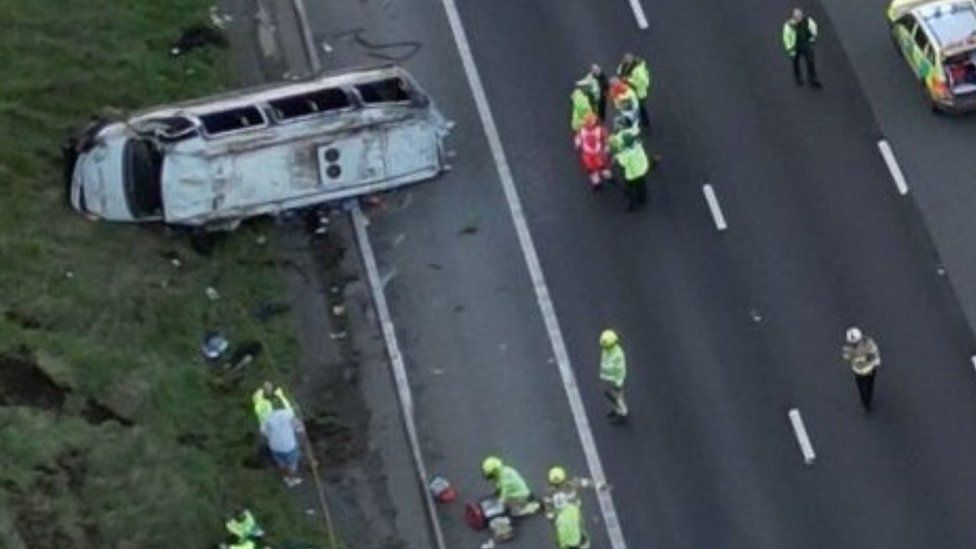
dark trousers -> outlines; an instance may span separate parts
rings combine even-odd
[[[647,186],[646,184],[647,176],[645,175],[632,180],[624,180],[624,190],[627,200],[626,210],[630,211],[635,209],[639,206],[645,204],[647,200]]]
[[[638,100],[639,107],[639,111],[640,123],[641,127],[645,128],[649,128],[649,118],[645,104],[645,100]]]
[[[858,389],[861,401],[865,411],[870,411],[873,393],[874,380],[876,372],[872,371],[870,374],[862,375],[855,374],[855,379]]]
[[[812,47],[797,48],[792,60],[794,75],[795,79],[798,84],[802,84],[804,80],[801,74],[801,67],[800,69],[801,58],[805,60],[807,77],[810,82],[815,85],[819,85],[819,81],[817,75],[815,63],[815,55]]]

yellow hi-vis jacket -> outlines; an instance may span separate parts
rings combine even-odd
[[[571,119],[571,127],[574,133],[579,131],[583,126],[586,115],[593,113],[593,109],[591,101],[588,95],[580,88],[575,88],[571,95],[572,110]]]
[[[495,486],[499,494],[499,501],[504,504],[512,500],[516,500],[528,498],[532,493],[521,475],[512,467],[505,465],[501,469],[495,482]]]
[[[253,409],[258,421],[259,426],[263,424],[265,419],[270,415],[274,408],[272,399],[266,397],[263,388],[259,388],[252,396]],[[284,391],[280,387],[276,387],[273,393],[273,398],[279,399],[283,406],[287,409],[293,411],[292,405],[285,395]]]
[[[240,541],[245,540],[255,535],[259,535],[261,530],[258,526],[256,521],[252,514],[249,510],[244,510],[243,515],[239,521],[236,515],[228,520],[225,525],[227,530]]]
[[[624,352],[619,343],[609,348],[602,349],[600,363],[600,379],[613,384],[618,388],[623,386],[626,375],[626,360]]]
[[[791,57],[795,55],[797,46],[797,25],[806,25],[809,33],[809,44],[813,44],[817,38],[818,32],[817,24],[813,18],[809,16],[805,16],[799,22],[795,23],[791,19],[786,21],[784,24],[782,35],[783,44],[786,51]]]
[[[567,504],[560,509],[557,514],[555,520],[555,526],[557,541],[557,547],[561,549],[576,548],[582,545],[584,535],[582,514],[579,504]]]
[[[650,163],[641,141],[637,140],[630,146],[622,149],[615,153],[614,160],[623,168],[624,174],[624,179],[629,182],[637,180],[647,174],[650,170]]]
[[[617,75],[626,80],[634,89],[638,98],[642,100],[646,99],[651,82],[650,74],[645,60],[640,58],[635,58],[634,63],[628,66],[621,64],[617,69]]]

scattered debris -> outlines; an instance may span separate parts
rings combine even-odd
[[[217,5],[212,5],[209,12],[211,22],[214,27],[222,30],[226,28],[227,24],[233,20],[232,16],[225,13],[221,13]]]
[[[287,303],[274,302],[260,304],[254,307],[251,312],[252,317],[261,322],[267,322],[272,318],[288,312],[291,308],[291,305]]]
[[[220,296],[219,292],[214,288],[212,286],[208,286],[205,290],[206,295],[209,300],[214,301],[219,300]]]
[[[171,55],[178,56],[198,48],[209,46],[214,46],[222,48],[226,48],[229,44],[227,38],[220,29],[213,26],[198,23],[190,26],[185,29],[179,39],[171,46],[170,51]]]
[[[173,251],[166,251],[161,253],[161,256],[169,262],[173,267],[179,269],[182,265],[182,260],[180,256],[177,252]]]
[[[472,222],[472,224],[465,226],[458,234],[465,235],[469,235],[474,234],[478,232],[478,228],[476,224]]]
[[[447,503],[453,501],[457,498],[457,491],[443,476],[435,476],[430,482],[428,486],[430,493],[437,502],[442,503]]]
[[[67,279],[73,279],[75,275],[74,271],[70,269],[66,269],[64,274]]]
[[[218,331],[214,330],[210,330],[205,333],[201,349],[203,356],[210,361],[215,361],[220,359],[228,349],[229,345],[229,341]]]

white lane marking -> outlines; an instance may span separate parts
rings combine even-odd
[[[804,458],[804,463],[808,465],[812,464],[816,456],[812,444],[808,435],[799,410],[797,408],[789,409],[788,416],[793,428],[797,440]]]
[[[415,422],[414,406],[411,389],[402,355],[400,351],[394,325],[389,310],[375,258],[366,227],[368,222],[356,200],[351,210],[351,214],[357,240],[370,286],[381,329],[389,357],[402,415],[418,477],[421,483],[421,490],[424,494],[425,504],[435,540],[438,549],[447,549],[436,508],[428,489],[429,477],[421,450]]]
[[[900,195],[906,195],[909,190],[906,180],[895,157],[892,149],[889,143],[884,139],[878,141],[877,145],[893,179]]]
[[[648,22],[646,16],[642,7],[639,0],[629,0],[630,5],[633,12],[639,28],[643,30],[648,28]]]
[[[724,231],[728,227],[716,194],[711,184],[703,184],[703,191],[715,224],[718,231]]]
[[[527,266],[538,303],[551,344],[558,369],[592,479],[597,483],[606,483],[606,478],[582,400],[550,295],[503,147],[490,109],[488,100],[479,74],[454,0],[441,0],[451,28],[496,167],[510,211],[513,223]],[[610,491],[599,490],[597,496],[612,549],[626,549],[626,544]]]

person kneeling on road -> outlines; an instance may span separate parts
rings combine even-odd
[[[525,517],[537,513],[542,505],[536,500],[524,478],[512,467],[504,464],[501,459],[495,456],[487,456],[482,463],[482,475],[495,487],[495,494],[500,504],[503,505],[508,515],[513,518]],[[497,532],[493,532],[493,538],[481,546],[484,549],[495,547],[496,542],[508,541],[513,536],[511,531]]]
[[[494,485],[499,502],[505,506],[508,513],[513,517],[520,517],[532,515],[539,511],[540,505],[531,492],[530,488],[523,478],[513,467],[504,464],[500,458],[493,456],[489,456],[482,462],[482,470],[484,477]]]

